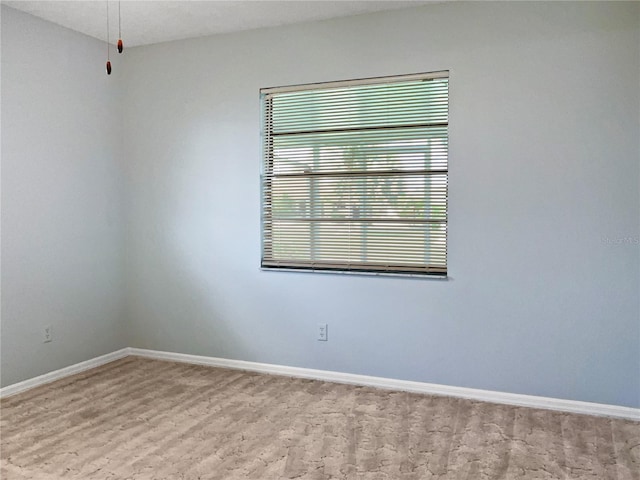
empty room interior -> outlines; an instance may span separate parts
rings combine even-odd
[[[1,1],[1,186],[0,479],[372,479],[640,480],[640,2],[592,1],[227,1]]]

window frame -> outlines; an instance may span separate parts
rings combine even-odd
[[[449,233],[448,229],[449,195],[449,151],[448,147],[449,133],[449,70],[442,71],[347,80],[266,88],[260,89],[261,133],[260,186],[260,210],[261,271],[277,271],[375,276],[412,277],[431,279],[447,279],[449,270],[448,257]],[[342,262],[343,266],[317,266],[312,259],[310,264],[302,266],[282,265],[273,265],[278,262],[272,258],[269,265],[265,265],[265,211],[265,198],[273,195],[273,186],[267,186],[267,171],[271,172],[271,180],[273,180],[274,161],[273,146],[273,134],[268,131],[267,123],[271,125],[272,116],[267,119],[266,114],[267,109],[272,114],[273,109],[267,105],[268,100],[276,93],[306,92],[355,86],[365,86],[381,84],[393,84],[402,82],[432,80],[436,79],[447,79],[446,107],[447,111],[445,128],[446,134],[446,169],[438,172],[444,174],[445,210],[444,231],[444,271],[413,271],[407,266],[407,271],[369,268],[349,268],[349,262]],[[310,238],[308,246],[311,250],[313,246]],[[273,233],[273,217],[271,217],[271,229]],[[379,129],[391,129],[388,125]],[[424,178],[428,178],[430,174],[424,173]],[[309,227],[313,228],[314,222],[310,222]],[[430,265],[425,263],[424,267],[429,269]],[[433,206],[430,202],[426,207]],[[428,234],[425,239],[431,238]]]

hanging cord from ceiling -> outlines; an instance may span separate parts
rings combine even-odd
[[[118,1],[118,16],[119,16],[118,20],[119,34],[119,38],[117,44],[117,49],[119,53],[123,53],[123,44],[121,32],[121,3],[122,2]]]
[[[108,0],[106,1],[107,21],[107,56],[106,69],[107,75],[110,75],[112,70],[110,59],[109,37],[109,4]]]
[[[106,0],[106,10],[107,16],[106,20],[107,26],[107,37],[106,41],[107,49],[107,54],[106,71],[107,75],[110,75],[112,71],[112,68],[110,60],[110,39],[109,6],[109,0]],[[122,53],[124,48],[122,39],[121,30],[121,3],[122,2],[118,1],[118,34],[119,38],[117,43],[117,47],[118,53]]]

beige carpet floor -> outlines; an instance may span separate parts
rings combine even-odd
[[[331,479],[554,479],[640,480],[640,423],[449,398],[390,391],[129,357],[0,401],[0,478],[5,479]]]

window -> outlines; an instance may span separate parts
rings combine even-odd
[[[265,89],[261,90],[263,118],[262,212],[262,267],[279,269],[435,275],[446,275],[448,150],[448,72],[435,73]]]

